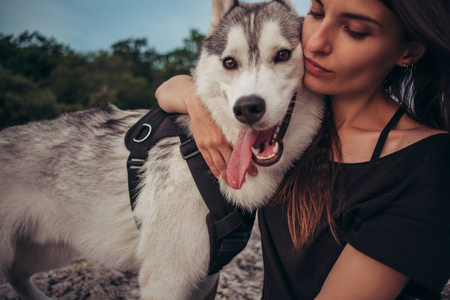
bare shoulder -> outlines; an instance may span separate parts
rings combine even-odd
[[[388,113],[385,113],[383,118],[378,121],[367,121],[357,125],[345,126],[341,126],[338,130],[341,143],[342,161],[346,163],[357,163],[369,161],[379,140],[381,132],[389,120],[388,118],[395,113],[395,108]],[[447,133],[445,131],[429,127],[414,120],[405,113],[394,128],[389,133],[382,150],[380,157],[386,156],[394,153],[429,137],[438,134]]]
[[[405,115],[399,122],[395,129],[391,131],[387,140],[381,156],[387,155],[407,147],[431,136],[443,133],[449,133],[443,130],[433,128],[420,123]]]
[[[400,146],[406,147],[412,144],[420,141],[430,136],[442,133],[447,133],[446,131],[430,127],[420,123],[414,120],[406,114],[399,123],[397,130],[401,132],[401,136],[402,138]]]

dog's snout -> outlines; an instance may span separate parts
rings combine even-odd
[[[239,98],[236,102],[233,109],[235,116],[240,122],[245,123],[250,125],[256,122],[261,119],[264,114],[266,109],[265,105],[265,101],[261,98],[253,95],[254,96],[248,96]]]

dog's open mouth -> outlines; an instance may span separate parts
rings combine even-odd
[[[278,134],[281,133],[280,130],[281,126],[276,126],[275,128],[268,130],[260,132],[259,133],[254,145],[251,148],[253,154],[252,158],[255,163],[262,166],[268,166],[272,165],[277,162],[280,158],[283,150],[283,144],[282,140],[278,138]]]
[[[281,158],[283,151],[283,139],[289,125],[293,109],[295,104],[296,93],[292,98],[288,109],[281,124],[270,129],[259,131],[243,131],[239,132],[227,170],[228,184],[235,189],[240,189],[249,165],[252,159],[257,165],[264,166],[270,166],[276,163]]]

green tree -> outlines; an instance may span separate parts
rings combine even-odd
[[[175,75],[180,74],[189,74],[191,69],[195,66],[200,49],[201,43],[205,37],[205,36],[199,33],[195,28],[190,31],[190,37],[183,40],[184,45],[183,47],[174,49],[174,50],[162,56],[161,59],[163,68],[162,69],[166,78],[169,78]]]
[[[12,35],[6,36],[0,35],[0,65],[11,70],[16,74],[20,74],[36,82],[45,78],[51,74],[65,54],[70,52],[69,48],[63,45],[58,43],[53,39],[49,39],[37,32],[30,33],[26,31],[14,39]]]
[[[62,112],[59,107],[55,96],[51,90],[47,89],[38,89],[36,84],[30,80],[20,75],[15,75],[9,70],[0,67],[0,128],[15,125],[46,118],[53,118]]]
[[[204,35],[195,30],[191,30],[190,36],[184,40],[184,46],[161,55],[148,45],[147,40],[142,38],[121,40],[113,44],[110,51],[100,51],[87,54],[80,54],[59,43],[55,39],[46,37],[37,32],[30,33],[26,31],[16,37],[0,34],[0,128],[46,118],[52,118],[61,113],[98,106],[108,102],[112,103],[123,109],[149,108],[158,104],[154,96],[156,88],[164,81],[177,74],[188,74],[195,64]]]

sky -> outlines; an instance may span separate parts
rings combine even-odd
[[[183,39],[188,38],[192,29],[197,29],[203,34],[207,34],[210,22],[211,0],[0,0],[0,33],[18,35],[26,30],[30,32],[37,31],[47,37],[53,37],[59,42],[79,52],[88,52],[102,50],[110,50],[110,46],[120,40],[131,38],[146,38],[150,48],[154,48],[158,53],[165,53],[183,45]],[[309,8],[310,0],[292,0],[300,15],[305,15]],[[247,0],[244,2],[259,2],[252,0]]]

